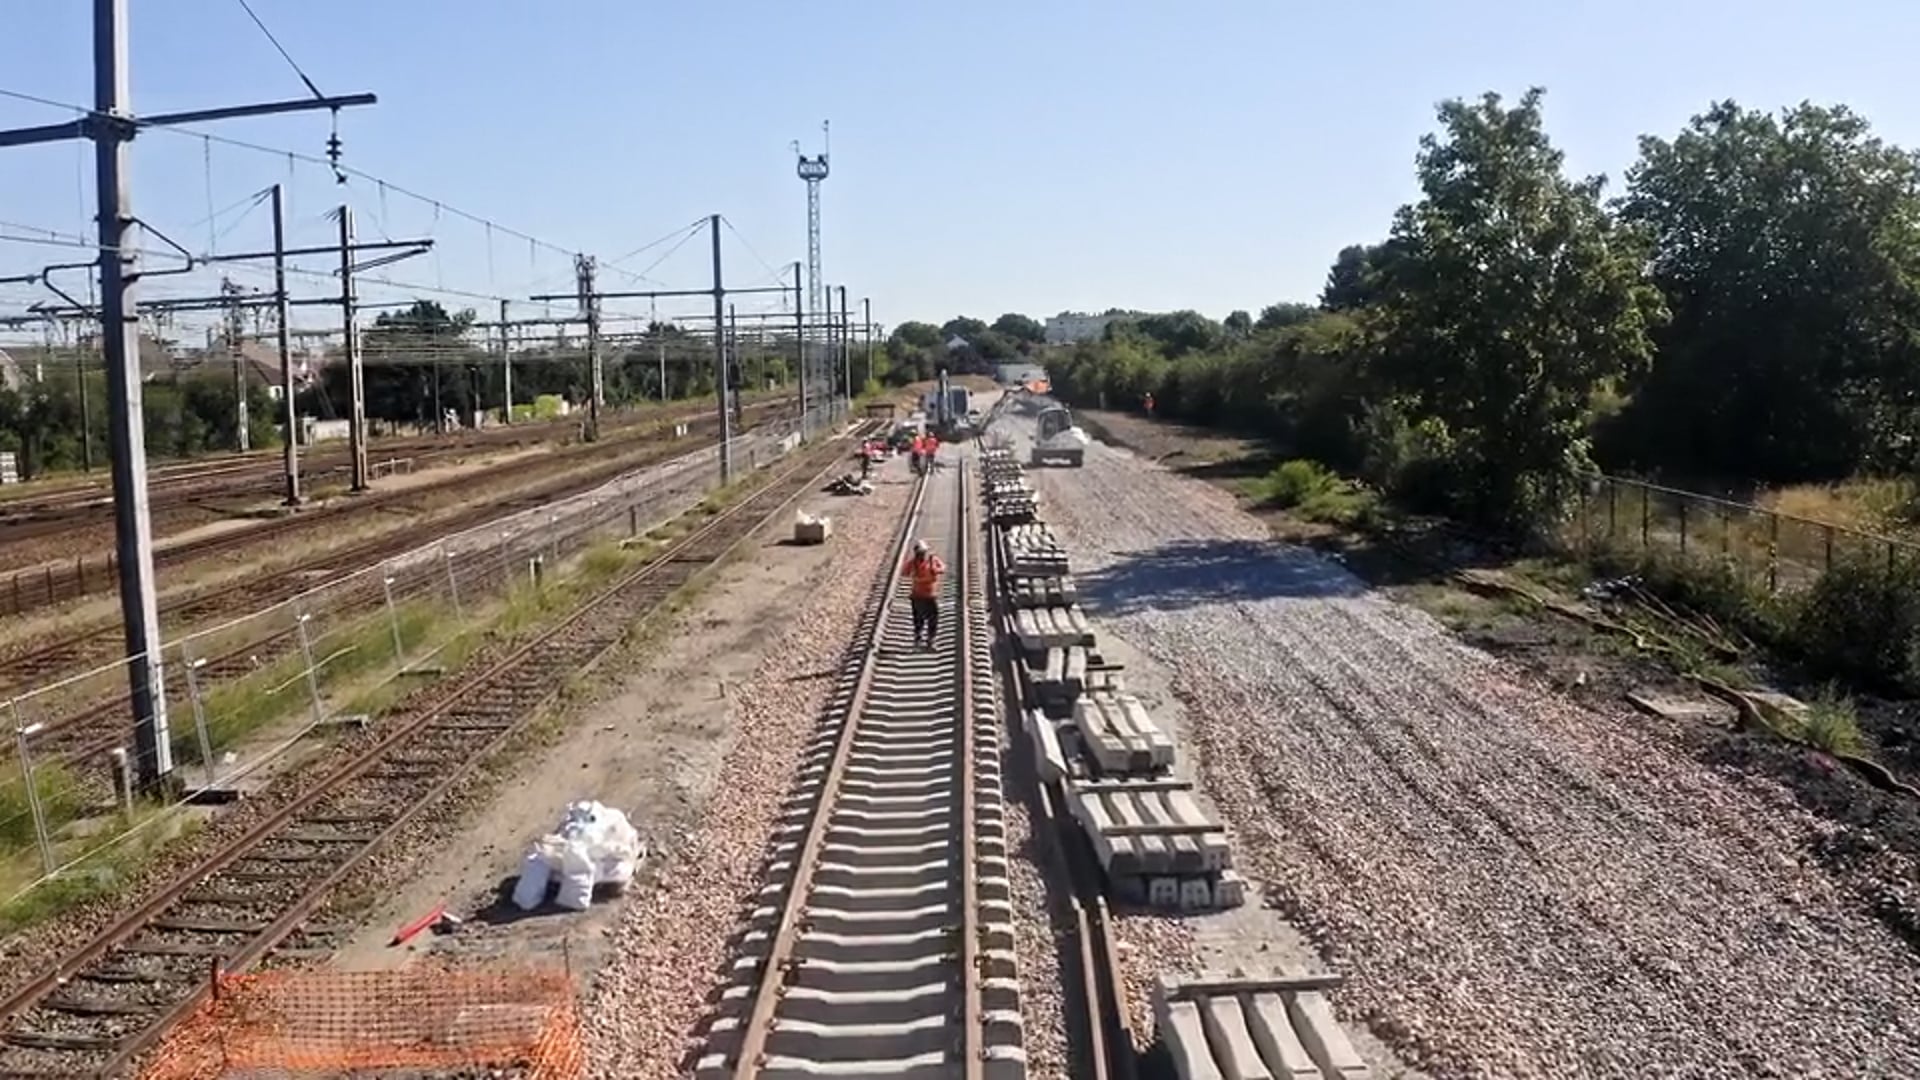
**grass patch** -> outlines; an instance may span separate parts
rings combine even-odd
[[[58,914],[75,905],[119,896],[134,880],[148,858],[163,847],[199,830],[199,820],[172,812],[172,808],[154,804],[138,804],[132,829],[64,840],[56,845],[56,860],[73,864],[59,875],[21,893],[41,876],[44,869],[37,851],[23,851],[0,860],[0,935],[12,934]]]
[[[1812,701],[1807,702],[1805,711],[1796,718],[1797,729],[1791,733],[1813,747],[1831,755],[1867,756],[1867,741],[1859,727],[1857,713],[1851,700],[1839,694],[1836,687],[1829,685]]]
[[[1365,524],[1374,518],[1377,500],[1374,494],[1337,475],[1319,463],[1306,459],[1294,459],[1283,462],[1263,476],[1241,481],[1242,492],[1259,506],[1290,511],[1306,519],[1332,525],[1348,526]]]

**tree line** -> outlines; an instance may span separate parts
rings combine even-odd
[[[1644,136],[1619,196],[1608,198],[1603,177],[1570,178],[1544,127],[1541,89],[1508,103],[1496,94],[1440,104],[1437,130],[1422,139],[1414,161],[1421,197],[1394,214],[1384,239],[1339,251],[1316,304],[1284,303],[1215,320],[1191,311],[1116,320],[1101,341],[1048,355],[1056,389],[1078,403],[1135,408],[1150,393],[1160,414],[1268,435],[1295,452],[1357,473],[1408,502],[1492,526],[1520,526],[1575,489],[1569,479],[1597,467],[1730,483],[1816,480],[1914,469],[1920,402],[1920,157],[1874,137],[1866,120],[1843,107],[1802,104],[1774,114],[1716,102],[1672,137]]]

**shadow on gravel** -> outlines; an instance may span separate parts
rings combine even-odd
[[[1075,576],[1098,610],[1120,615],[1142,610],[1180,609],[1214,603],[1289,598],[1359,597],[1368,591],[1364,582],[1323,555],[1300,548],[1268,542],[1236,540],[1182,541],[1127,555],[1109,567]]]
[[[1908,799],[1878,791],[1823,755],[1752,737],[1732,736],[1712,742],[1698,753],[1699,760],[1714,769],[1735,771],[1767,783],[1784,782],[1802,807],[1837,826],[1812,836],[1801,856],[1810,858],[1852,889],[1864,908],[1910,947],[1920,952],[1920,883],[1913,870],[1920,857],[1920,806]]]

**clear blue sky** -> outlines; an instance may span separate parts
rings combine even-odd
[[[1643,131],[1669,135],[1716,97],[1772,108],[1805,99],[1854,105],[1891,141],[1920,147],[1920,100],[1911,77],[1920,5],[1879,0],[1839,4],[1703,0],[1585,5],[1458,0],[1296,5],[1273,2],[672,3],[605,0],[251,0],[256,10],[325,93],[378,92],[382,104],[342,116],[348,164],[555,244],[612,259],[716,210],[747,242],[727,236],[729,279],[743,285],[804,254],[804,199],[788,143],[818,150],[820,119],[832,118],[833,173],[824,194],[826,276],[874,299],[879,321],[1117,306],[1226,312],[1314,294],[1339,246],[1384,236],[1392,209],[1414,195],[1410,160],[1440,98],[1546,85],[1549,129],[1576,172],[1621,176]],[[132,0],[134,108],[151,111],[302,95],[304,89],[234,0]],[[435,234],[442,254],[384,271],[395,279],[510,296],[567,283],[565,257],[486,230],[357,180],[343,192],[361,211],[364,234]],[[88,2],[10,3],[0,41],[0,87],[66,101],[90,101]],[[207,152],[198,138],[150,133],[134,145],[135,211],[198,251],[209,246]],[[0,151],[0,220],[80,231],[90,172],[72,147]],[[218,210],[290,172],[285,160],[215,145],[210,200]],[[210,124],[225,136],[318,154],[328,131],[324,114]],[[343,195],[322,169],[292,169],[298,239],[324,241],[323,208]],[[705,285],[707,251],[702,237],[647,273],[675,288]],[[266,243],[264,214],[217,218],[222,249]],[[0,242],[0,274],[70,253]],[[0,99],[0,126],[60,120],[58,111]],[[0,311],[36,295],[5,287]],[[662,247],[622,265],[644,271]],[[155,292],[203,286],[155,279]]]

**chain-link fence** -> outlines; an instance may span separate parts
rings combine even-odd
[[[1609,551],[1629,556],[1661,555],[1716,562],[1754,587],[1777,593],[1807,588],[1837,564],[1882,561],[1887,568],[1920,555],[1920,544],[1781,513],[1757,506],[1619,477],[1596,476],[1583,485],[1570,520],[1560,523],[1558,540],[1586,551]]]
[[[627,560],[621,549],[649,543],[646,534],[694,507],[719,485],[719,446],[710,445],[557,503],[533,506],[319,586],[270,607],[168,641],[156,666],[167,707],[163,752],[171,757],[180,794],[167,800],[137,796],[131,779],[138,759],[128,701],[128,663],[113,663],[6,700],[0,722],[13,734],[0,754],[0,932],[32,914],[40,898],[110,887],[143,852],[189,826],[183,804],[229,798],[263,781],[269,765],[289,769],[342,725],[360,725],[421,682],[451,670],[491,631],[510,632],[540,616],[564,565],[567,581],[588,587],[617,573]],[[795,449],[800,439],[790,423],[734,439],[731,447],[735,476],[746,475]]]

